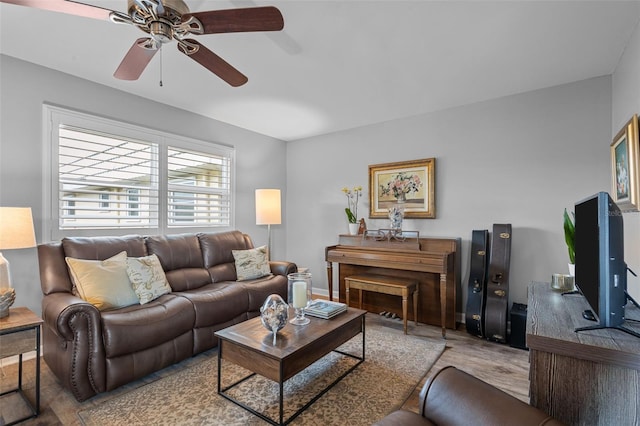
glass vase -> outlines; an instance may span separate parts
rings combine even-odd
[[[295,310],[295,317],[289,321],[290,323],[296,325],[303,325],[307,324],[311,321],[305,317],[305,310],[311,301],[311,273],[296,273],[288,274],[288,299],[289,305]]]
[[[275,346],[277,332],[282,329],[286,325],[288,318],[288,305],[279,294],[272,294],[268,296],[260,309],[261,315],[261,321],[264,327],[273,333],[273,343]]]

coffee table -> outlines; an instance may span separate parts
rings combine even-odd
[[[220,395],[273,425],[285,425],[292,421],[365,360],[365,317],[366,311],[349,307],[346,312],[328,320],[310,317],[310,323],[302,326],[287,324],[278,334],[275,346],[272,341],[272,334],[262,325],[259,316],[252,319],[216,332],[215,335],[219,338],[218,355],[218,369],[217,390]],[[283,419],[284,413],[283,388],[286,381],[332,351],[359,360],[355,364],[287,419]],[[279,417],[277,421],[254,409],[230,395],[226,391],[258,374],[279,384]],[[238,365],[253,373],[226,387],[221,387],[222,371],[222,360]],[[357,335],[362,333],[362,355],[358,356],[335,350],[341,345]]]

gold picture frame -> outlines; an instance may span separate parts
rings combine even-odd
[[[371,165],[369,167],[370,218],[388,218],[388,208],[399,203],[403,204],[404,218],[436,218],[435,205],[435,157],[417,160]]]
[[[640,206],[640,182],[638,174],[639,162],[638,152],[640,148],[638,125],[638,117],[635,113],[633,116],[618,133],[614,138],[611,144],[611,173],[612,197],[614,201],[622,211],[638,211]]]

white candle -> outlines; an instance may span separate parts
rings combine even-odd
[[[292,283],[293,303],[293,308],[305,308],[307,304],[307,293],[306,289],[307,285],[305,281],[296,281]]]

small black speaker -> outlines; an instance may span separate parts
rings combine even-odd
[[[527,350],[526,341],[526,330],[527,308],[526,304],[513,303],[510,313],[510,317],[511,325],[509,342],[511,347]]]

